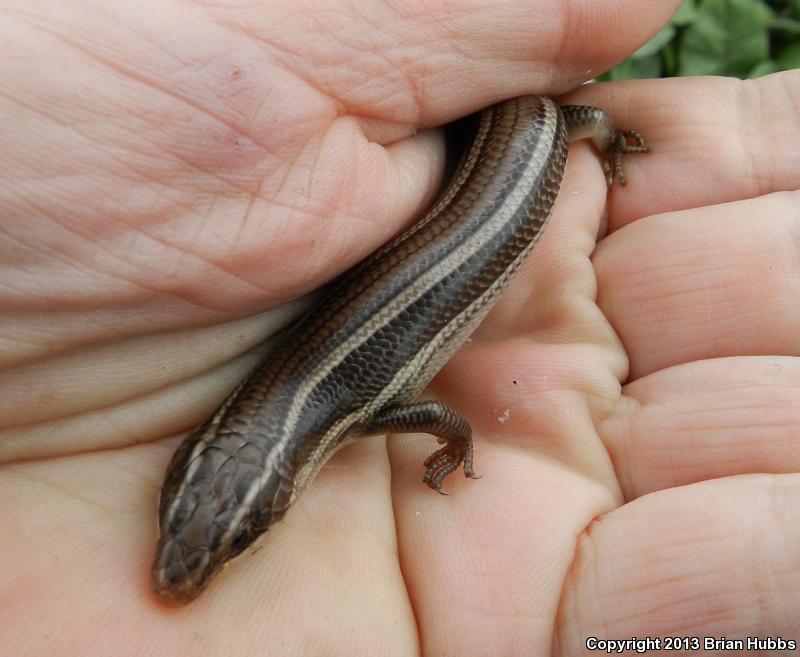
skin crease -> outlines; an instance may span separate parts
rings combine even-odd
[[[436,445],[430,435],[359,441],[336,455],[280,525],[187,608],[165,609],[147,589],[155,542],[156,502],[164,468],[182,433],[204,418],[259,358],[258,342],[286,321],[285,303],[312,291],[407,225],[437,192],[443,160],[442,136],[432,128],[506,97],[526,93],[561,93],[614,64],[658,30],[678,3],[626,0],[459,2],[74,2],[11,0],[0,9],[0,171],[0,390],[0,498],[5,509],[0,534],[0,657],[19,655],[499,655],[584,655],[584,637],[799,635],[800,359],[799,270],[800,76],[796,71],[746,82],[718,79],[653,81],[580,89],[567,101],[596,104],[646,136],[655,153],[626,160],[629,185],[606,196],[599,161],[587,144],[574,145],[554,218],[532,257],[481,329],[436,379],[433,392],[469,417],[476,435],[476,482],[453,474],[440,497],[421,484],[422,461]],[[610,232],[595,248],[595,236],[606,213]]]

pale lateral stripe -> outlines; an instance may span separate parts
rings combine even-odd
[[[537,240],[533,240],[506,269],[493,285],[488,288],[449,323],[410,361],[398,371],[393,379],[363,411],[365,417],[392,400],[398,390],[403,389],[425,365],[450,339],[454,337],[453,349],[457,349],[462,342],[456,338],[467,338],[461,333],[470,333],[482,320],[491,308],[491,300],[504,290],[510,278],[529,254]],[[472,313],[473,317],[463,320]]]
[[[273,454],[282,452],[292,435],[300,416],[300,412],[309,395],[316,387],[349,353],[362,344],[394,318],[414,301],[423,295],[437,282],[454,271],[458,266],[475,253],[489,240],[502,230],[517,208],[517,192],[519,187],[528,183],[531,178],[539,174],[553,141],[555,120],[545,120],[543,124],[550,129],[541,132],[537,147],[529,159],[524,172],[519,178],[517,187],[506,195],[502,206],[479,230],[453,252],[421,277],[414,286],[410,286],[396,295],[381,312],[374,316],[349,338],[336,347],[308,378],[294,398],[286,419],[282,439],[274,444],[267,458],[274,461]],[[558,111],[553,104],[545,104],[545,110],[551,114]]]
[[[417,353],[414,358],[399,370],[388,384],[371,403],[359,411],[350,414],[340,419],[325,433],[312,455],[299,471],[297,478],[297,490],[302,489],[305,485],[334,453],[348,441],[341,441],[330,453],[326,454],[332,443],[352,426],[370,416],[374,410],[380,408],[392,400],[398,390],[402,389],[424,368],[426,363],[450,340],[454,340],[453,348],[457,348],[462,342],[456,338],[464,337],[475,328],[490,310],[492,299],[503,291],[511,277],[531,251],[537,240],[534,240],[506,269],[497,281],[466,307],[432,339],[428,345]],[[471,314],[475,315],[465,320]]]
[[[172,522],[184,495],[186,488],[191,484],[194,474],[200,466],[200,455],[217,433],[217,429],[223,416],[244,386],[247,381],[243,380],[237,386],[210,420],[209,425],[200,439],[195,443],[187,460],[189,467],[181,479],[181,483],[173,499],[173,503],[168,508],[163,524],[167,526]]]
[[[224,545],[231,540],[235,533],[240,529],[243,518],[250,512],[252,504],[272,473],[272,469],[268,467],[270,462],[269,457],[266,464],[260,472],[258,476],[249,487],[244,499],[238,507],[234,516],[227,529],[220,539],[220,544]]]
[[[424,228],[442,215],[449,207],[453,199],[463,187],[475,169],[477,154],[488,138],[491,125],[492,115],[488,112],[481,115],[481,120],[472,145],[464,161],[463,168],[456,173],[456,177],[449,185],[444,194],[431,208],[424,217],[380,250],[384,252],[391,249],[401,242],[406,240]]]
[[[324,454],[328,447],[334,439],[341,436],[351,426],[359,420],[357,416],[363,415],[363,411],[349,414],[336,422],[324,435],[310,457],[295,474],[292,500],[316,474],[322,466],[339,448],[344,446],[347,441],[342,441],[328,454]],[[227,530],[220,540],[222,544],[232,539],[245,516],[252,511],[252,506],[258,494],[268,479],[272,471],[271,467],[266,467],[250,487],[241,505],[237,510]],[[274,509],[274,501],[270,508]]]

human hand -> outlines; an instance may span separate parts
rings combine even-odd
[[[555,654],[579,654],[585,638],[698,637],[704,649],[704,638],[781,637],[798,641],[797,549],[800,541],[795,512],[800,491],[800,448],[797,438],[800,415],[800,348],[796,303],[798,274],[797,243],[800,126],[793,116],[800,92],[798,70],[750,81],[706,77],[646,82],[631,86],[630,114],[653,145],[655,154],[643,165],[648,179],[629,192],[648,196],[633,213],[610,206],[611,234],[600,242],[592,258],[597,285],[597,306],[620,340],[628,361],[621,396],[606,407],[601,387],[579,380],[572,386],[585,392],[592,423],[607,452],[626,505],[601,513],[581,532],[559,602]],[[610,86],[579,91],[579,100],[605,105]]]
[[[605,197],[596,159],[584,145],[574,149],[556,218],[529,265],[479,333],[438,379],[435,390],[474,422],[479,482],[447,481],[454,494],[442,501],[418,482],[431,437],[394,439],[387,453],[381,440],[364,441],[337,456],[255,555],[242,557],[190,608],[166,611],[147,592],[155,529],[155,497],[172,444],[147,442],[199,422],[261,355],[253,346],[284,318],[240,316],[299,296],[333,276],[395,233],[436,192],[442,152],[438,134],[415,129],[436,125],[512,94],[563,91],[581,80],[590,64],[600,71],[653,32],[664,16],[627,15],[612,41],[585,38],[591,24],[575,6],[568,30],[542,22],[563,13],[510,5],[438,20],[434,42],[421,16],[380,37],[346,13],[299,13],[271,22],[280,6],[244,14],[234,8],[159,4],[136,18],[120,5],[85,16],[85,4],[46,21],[27,9],[7,12],[18,53],[60,43],[48,76],[14,61],[16,83],[5,125],[23,123],[1,150],[10,166],[0,201],[6,210],[4,308],[8,308],[3,440],[5,461],[0,482],[11,520],[6,526],[3,636],[47,617],[58,634],[30,633],[5,645],[34,654],[187,652],[199,637],[207,654],[319,652],[465,654],[528,654],[553,644],[565,654],[591,627],[572,620],[609,607],[604,598],[581,599],[583,548],[609,523],[627,538],[635,520],[609,521],[638,507],[618,504],[647,490],[626,465],[634,451],[623,445],[626,402],[616,382],[625,378],[626,354],[610,327],[622,336],[636,378],[682,360],[648,360],[655,352],[607,295],[630,289],[615,278],[612,246],[598,250],[600,302],[612,324],[592,304],[594,275],[588,259]],[[650,84],[583,90],[580,98],[608,108],[624,127],[638,127],[658,150],[646,163],[629,161],[631,188],[614,192],[609,209],[612,228],[649,214],[744,198],[794,186],[790,155],[760,165],[765,187],[743,194],[735,157],[699,162],[691,137],[708,128],[673,87],[661,98]],[[653,267],[653,240],[637,271],[640,277]],[[688,109],[677,119],[663,109],[676,98]],[[785,143],[797,135],[774,117]],[[696,92],[706,98],[713,83],[694,81]],[[641,587],[637,601],[664,601]],[[345,49],[353,39],[362,49],[358,59]],[[738,184],[719,185],[720,169]],[[624,484],[617,483],[606,445]]]

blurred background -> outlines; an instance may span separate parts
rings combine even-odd
[[[743,78],[753,78],[782,70],[800,68],[800,0],[684,0],[682,6],[667,26],[628,59],[597,79],[610,80],[697,75],[722,75]]]

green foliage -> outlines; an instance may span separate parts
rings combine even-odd
[[[685,0],[667,26],[629,58],[599,78],[605,80],[663,77],[682,75],[723,75],[744,78],[753,78],[780,70],[800,68],[800,0]]]

